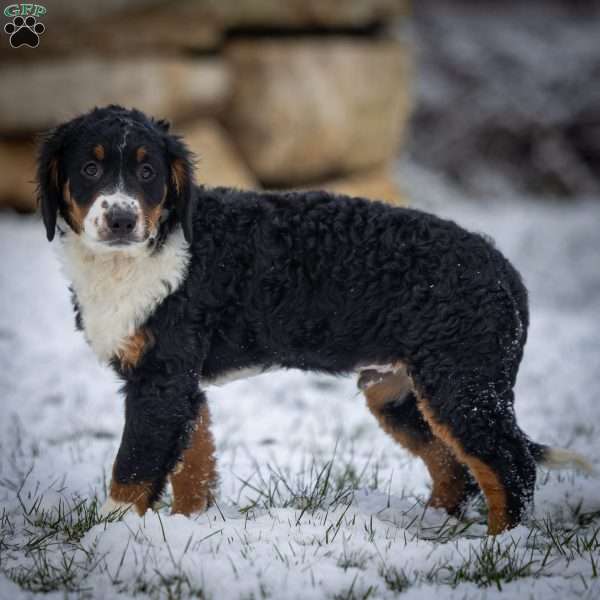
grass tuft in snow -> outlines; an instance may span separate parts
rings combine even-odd
[[[380,575],[383,579],[387,588],[391,591],[397,593],[401,593],[407,590],[414,582],[406,573],[404,569],[392,566],[390,567],[383,567],[380,571]]]
[[[93,553],[81,547],[79,542],[86,532],[102,521],[98,514],[96,499],[86,500],[74,498],[69,502],[61,498],[56,506],[49,508],[43,508],[43,495],[36,496],[28,503],[17,493],[21,510],[19,514],[11,517],[4,510],[0,523],[0,571],[16,584],[31,592],[74,591],[82,592],[80,583],[86,575],[97,567]],[[19,554],[24,558],[13,566],[6,567],[7,559]]]
[[[134,583],[128,590],[132,595],[153,600],[180,600],[187,599],[208,600],[209,598],[201,588],[197,586],[187,574],[183,572],[173,575],[166,576],[155,570],[156,579],[150,581],[142,576],[139,576]]]
[[[369,586],[365,589],[360,589],[357,585],[357,580],[358,576],[355,576],[350,586],[346,589],[334,595],[332,600],[366,600],[374,596],[377,590],[374,586]]]
[[[245,514],[255,509],[294,508],[301,511],[298,522],[300,522],[305,513],[313,514],[318,510],[329,510],[350,505],[357,490],[363,488],[374,490],[379,488],[378,464],[372,465],[371,473],[367,473],[370,463],[366,463],[362,470],[357,471],[352,459],[342,463],[337,457],[337,451],[335,451],[332,458],[326,462],[312,456],[309,466],[294,474],[277,466],[267,465],[264,470],[258,466],[253,478],[239,479],[242,485],[239,494],[249,493],[244,503],[240,503],[240,511]]]
[[[169,517],[159,512],[161,536],[146,539],[143,523],[140,530],[130,529],[132,552],[129,541],[119,560],[98,549],[96,542],[81,543],[87,532],[100,524],[99,534],[119,524],[122,515],[116,513],[106,520],[99,517],[97,498],[66,497],[65,489],[47,491],[58,499],[54,505],[40,493],[23,499],[18,488],[12,509],[0,512],[0,573],[27,592],[73,594],[79,598],[94,597],[89,580],[101,581],[116,594],[153,599],[207,598],[211,597],[196,569],[191,569],[189,559],[209,544],[217,564],[231,563],[234,580],[243,582],[245,570],[256,561],[257,553],[265,540],[255,529],[256,520],[289,530],[289,539],[269,541],[271,564],[293,576],[311,569],[315,560],[332,559],[330,564],[345,576],[346,585],[328,594],[328,598],[356,600],[379,597],[382,592],[397,595],[417,586],[435,586],[451,590],[466,584],[501,590],[511,582],[528,578],[552,577],[559,569],[565,578],[576,578],[590,588],[600,569],[600,512],[583,510],[581,505],[568,507],[559,520],[548,515],[530,523],[528,532],[491,537],[482,535],[481,521],[468,521],[424,519],[418,503],[406,513],[402,526],[395,525],[378,513],[363,513],[354,501],[357,490],[379,493],[378,466],[368,461],[360,470],[351,456],[344,454],[345,459],[323,460],[313,456],[295,476],[277,466],[269,465],[242,481],[238,504],[199,519],[206,527],[192,543],[193,533],[176,560],[169,547]],[[235,598],[276,598],[272,587],[261,581],[250,592],[237,594]],[[413,551],[431,546],[431,557],[414,564],[410,562]]]
[[[483,587],[495,586],[498,590],[502,590],[502,585],[535,574],[539,569],[539,561],[535,560],[533,550],[521,547],[519,541],[511,541],[507,543],[502,543],[494,537],[486,537],[482,541],[478,549],[471,547],[462,564],[457,567],[448,567],[449,575],[446,580],[450,585],[455,586],[463,582],[471,582]]]

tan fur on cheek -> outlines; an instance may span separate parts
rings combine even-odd
[[[164,189],[163,196],[159,204],[149,209],[145,204],[142,204],[145,224],[145,233],[147,237],[153,235],[157,232],[167,194],[167,188],[165,185]]]
[[[137,149],[136,154],[136,159],[138,163],[142,162],[142,161],[146,156],[147,152],[145,146],[141,146]]]
[[[73,197],[70,190],[70,182],[68,179],[63,188],[63,197],[67,207],[67,215],[69,224],[75,233],[79,234],[83,231],[85,219],[89,210],[89,207],[93,202],[85,208],[82,208],[79,204]]]
[[[152,235],[157,231],[162,211],[163,206],[161,202],[161,204],[149,210],[144,210],[144,215],[146,230],[147,235]]]

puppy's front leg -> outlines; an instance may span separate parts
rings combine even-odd
[[[152,369],[137,370],[125,379],[125,424],[121,444],[114,464],[109,498],[102,510],[103,515],[120,508],[133,507],[141,515],[159,499],[169,474],[173,471],[181,460],[187,447],[193,442],[198,419],[206,405],[205,395],[198,389],[197,376],[192,372],[178,375],[164,372],[155,362]]]

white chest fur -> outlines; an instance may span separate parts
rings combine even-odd
[[[134,333],[146,320],[165,297],[180,286],[186,275],[190,257],[188,247],[181,231],[172,233],[160,251],[152,255],[146,252],[128,255],[122,252],[96,252],[88,248],[76,235],[68,233],[62,241],[60,255],[66,275],[71,281],[81,310],[85,336],[92,348],[101,360],[107,361],[121,348],[126,338]]]

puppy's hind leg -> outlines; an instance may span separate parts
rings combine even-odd
[[[367,400],[367,405],[385,431],[409,451],[423,460],[432,478],[432,490],[428,505],[437,508],[444,508],[450,515],[459,515],[468,500],[479,492],[479,488],[466,467],[458,462],[453,452],[442,440],[435,436],[417,406],[411,380],[403,366],[399,366],[394,372],[379,372],[374,369],[369,369],[362,372],[359,378],[358,385],[362,390]]]
[[[426,392],[419,392],[418,407],[434,434],[452,448],[459,460],[467,465],[484,493],[488,507],[488,532],[493,535],[515,526],[525,517],[532,504],[536,472],[535,462],[531,454],[527,440],[516,424],[512,403],[513,397],[512,389],[505,385],[479,381],[475,378],[454,374],[452,381],[447,383],[439,396],[433,391],[429,397]]]

